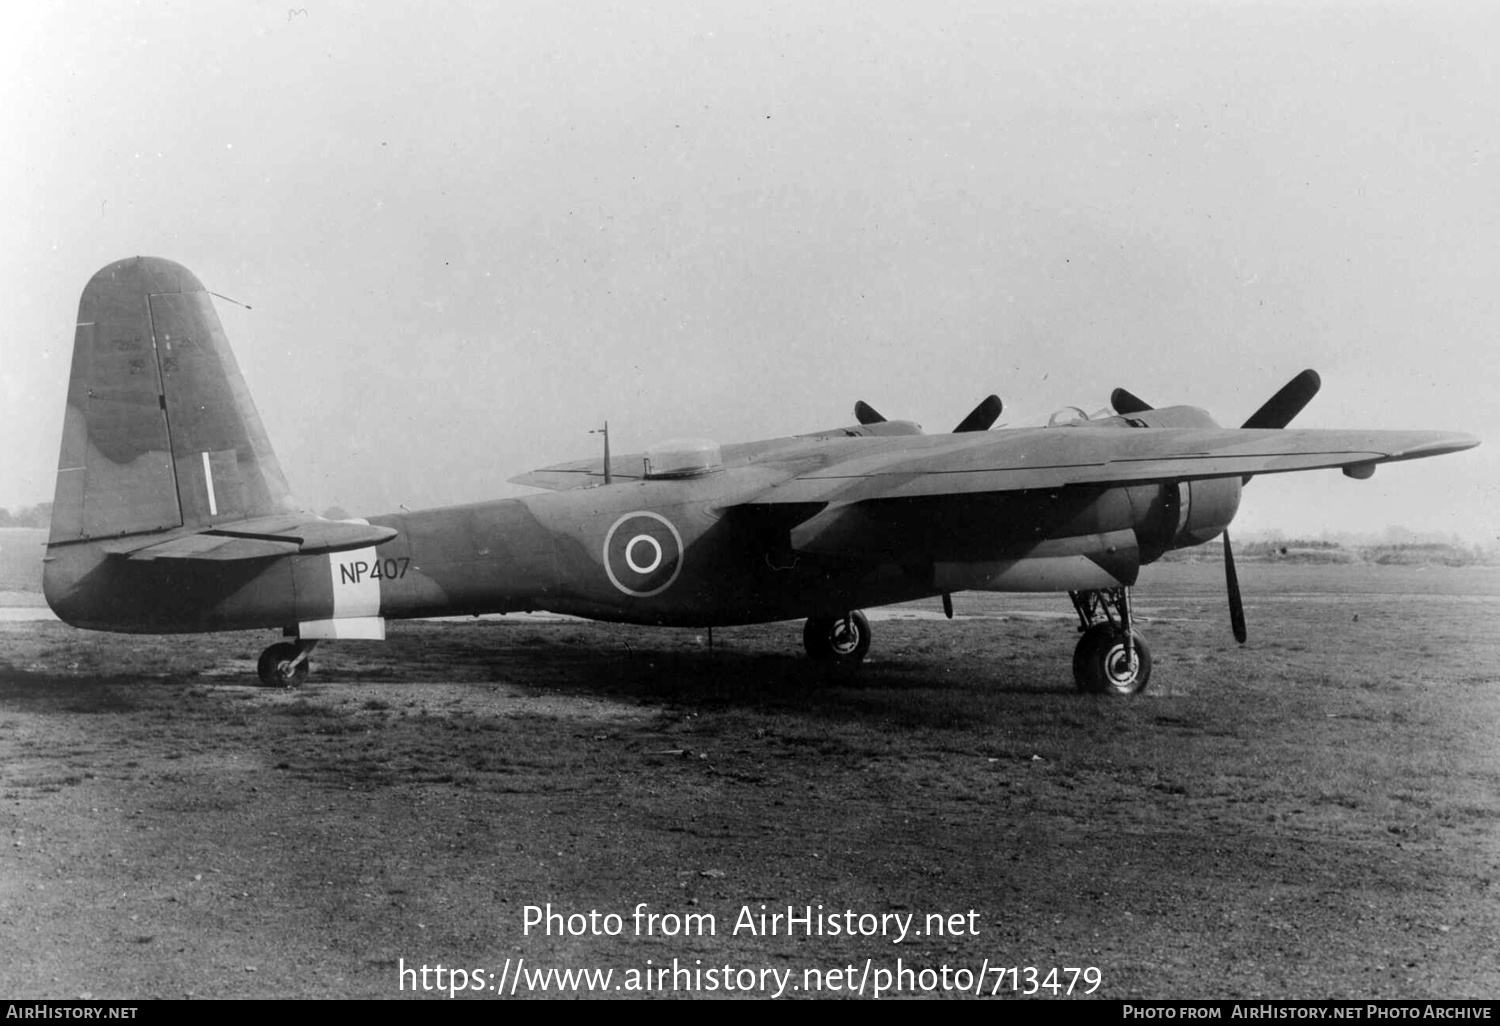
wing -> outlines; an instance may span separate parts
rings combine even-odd
[[[1059,489],[1079,485],[1126,485],[1162,481],[1236,477],[1342,467],[1364,476],[1376,464],[1434,456],[1472,448],[1479,440],[1467,434],[1424,431],[1343,431],[1333,430],[1098,428],[1072,427],[983,433],[972,436],[927,436],[896,440],[849,440],[847,457],[832,459],[771,487],[748,501],[754,504],[848,503],[865,500]]]
[[[391,539],[398,533],[395,529],[355,522],[326,520],[310,517],[276,516],[244,521],[160,540],[126,539],[104,547],[111,555],[136,561],[173,560],[220,562],[272,558],[295,554],[308,555],[369,547]]]

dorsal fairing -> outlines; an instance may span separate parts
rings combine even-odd
[[[864,424],[859,424],[828,430],[796,435],[795,438],[816,440],[824,439],[920,435],[924,433],[920,424],[907,420],[883,420]]]

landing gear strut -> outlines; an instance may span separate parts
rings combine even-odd
[[[1152,662],[1144,637],[1132,627],[1129,587],[1120,587],[1105,590],[1070,592],[1070,597],[1079,616],[1082,635],[1075,650],[1073,661],[1075,684],[1080,692],[1123,696],[1144,692],[1150,677]]]
[[[308,657],[317,644],[316,640],[299,639],[294,643],[281,642],[271,645],[260,656],[257,669],[262,684],[268,687],[281,688],[298,687],[307,677],[311,668]]]
[[[869,650],[871,639],[869,623],[863,612],[855,611],[838,618],[814,617],[808,619],[804,628],[804,646],[809,656],[815,660],[851,666],[859,665]]]

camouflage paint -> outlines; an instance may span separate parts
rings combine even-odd
[[[1202,543],[1223,530],[1235,515],[1243,475],[1418,458],[1477,445],[1469,436],[1416,432],[1291,432],[1264,426],[1228,432],[1192,407],[1147,408],[1080,427],[988,432],[977,428],[999,405],[982,403],[972,432],[926,437],[911,423],[878,421],[812,435],[725,446],[716,469],[670,478],[646,476],[641,456],[613,456],[608,487],[597,464],[566,464],[518,479],[555,490],[522,498],[369,518],[368,526],[326,521],[290,508],[288,489],[206,291],[189,271],[168,261],[139,257],[109,265],[90,280],[80,304],[52,529],[44,576],[46,599],[63,621],[95,629],[165,633],[344,622],[363,625],[390,618],[543,610],[632,623],[705,626],[824,616],[967,588],[1075,590],[1134,584],[1139,568],[1173,547]],[[1257,417],[1273,425],[1285,406]]]

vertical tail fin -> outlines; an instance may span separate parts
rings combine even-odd
[[[83,291],[79,308],[50,539],[50,544],[221,523],[294,510],[287,485],[206,290],[190,270],[160,258],[135,257],[113,263],[95,274]]]

